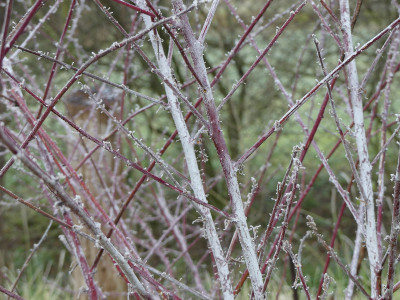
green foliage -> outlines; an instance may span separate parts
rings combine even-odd
[[[49,249],[37,252],[24,271],[17,285],[15,292],[23,298],[35,300],[44,299],[42,300],[72,299],[71,292],[68,281],[68,266],[66,260],[66,250],[57,251],[58,260],[53,260],[49,255]],[[27,253],[18,249],[13,254],[9,253],[0,256],[3,261],[1,271],[5,279],[2,283],[3,287],[10,288],[17,278],[23,263],[21,260]]]

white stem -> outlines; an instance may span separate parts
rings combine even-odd
[[[365,198],[360,204],[366,206],[365,224],[366,244],[370,264],[371,290],[371,296],[374,300],[377,296],[376,283],[377,285],[377,271],[379,268],[379,256],[377,238],[376,222],[375,217],[375,209],[371,177],[371,171],[372,167],[370,163],[364,124],[363,105],[362,100],[358,93],[359,89],[359,84],[356,64],[354,60],[347,65],[347,73],[351,99],[353,105],[354,125],[354,133],[356,141],[359,163],[360,180]],[[352,55],[353,47],[351,31],[351,23],[349,3],[348,0],[340,0],[341,22],[346,56]]]
[[[219,3],[219,0],[214,0],[210,8],[209,12],[205,21],[198,40],[202,45],[204,42],[205,36],[206,36],[209,29],[211,25],[212,20],[214,16]]]
[[[211,86],[208,78],[206,66],[203,57],[204,46],[202,42],[196,39],[187,15],[181,15],[180,19],[182,31],[193,61],[193,68],[198,80],[199,87],[207,112],[209,124],[209,134],[215,145],[224,174],[226,180],[228,191],[231,201],[234,222],[238,231],[240,241],[244,257],[251,281],[255,300],[264,299],[263,290],[263,278],[259,266],[255,246],[250,235],[245,214],[236,172],[227,148],[220,124],[217,108],[215,103]],[[178,13],[185,8],[182,0],[172,0],[175,9]]]
[[[359,257],[361,248],[362,240],[362,226],[358,225],[357,227],[356,238],[354,246],[353,253],[352,261],[350,267],[350,272],[355,278],[357,275],[357,270]],[[354,288],[355,284],[353,280],[349,279],[349,282],[347,287],[345,291],[345,300],[350,300],[353,298]]]
[[[169,86],[165,85],[165,89],[170,109],[180,140],[184,153],[190,177],[192,190],[197,198],[206,203],[207,201],[201,178],[193,145],[191,141],[189,132],[185,122],[179,102],[173,91]],[[194,204],[203,219],[204,225],[205,235],[208,239],[211,250],[213,254],[218,273],[220,283],[224,299],[234,299],[233,292],[229,277],[229,273],[228,264],[225,258],[213,220],[209,209],[195,203]],[[149,31],[149,35],[156,57],[159,69],[163,76],[171,82],[174,82],[171,69],[168,63],[168,60],[164,53],[160,37],[152,31]],[[150,28],[153,24],[149,16],[143,16],[146,27]],[[141,0],[137,2],[140,8],[147,9],[147,7],[144,0]]]

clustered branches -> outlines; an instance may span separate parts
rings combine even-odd
[[[14,201],[27,208],[43,223],[43,230],[16,278],[9,287],[0,285],[0,292],[19,300],[25,271],[38,251],[44,251],[51,231],[62,233],[61,241],[70,254],[72,267],[63,269],[68,276],[60,287],[78,299],[83,292],[90,299],[113,297],[143,299],[267,299],[301,291],[305,298],[325,299],[335,290],[348,300],[357,293],[367,299],[392,299],[400,286],[396,270],[400,212],[400,155],[395,169],[400,127],[398,92],[395,88],[398,83],[400,37],[398,12],[382,19],[379,8],[373,23],[362,11],[371,8],[359,0],[353,9],[348,1],[249,1],[245,5],[235,0],[185,2],[181,0],[163,1],[139,0],[134,3],[119,0],[107,1],[7,1],[3,4],[0,55],[0,125],[1,159],[0,182],[2,214]],[[11,223],[0,216],[0,230]],[[342,242],[344,236],[354,242],[351,246]],[[277,277],[289,283],[271,284]]]

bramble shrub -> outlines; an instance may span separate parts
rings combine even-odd
[[[333,293],[339,299],[393,299],[400,287],[397,249],[400,221],[399,107],[399,85],[400,6],[398,1],[246,1],[228,0],[162,1],[140,0],[20,1],[6,0],[1,3],[1,115],[0,132],[1,152],[0,189],[3,197],[0,204],[1,258],[2,262],[0,292],[14,299],[47,297],[54,290],[54,297],[98,299],[279,299],[327,299]],[[43,288],[26,289],[37,279],[42,282]]]

